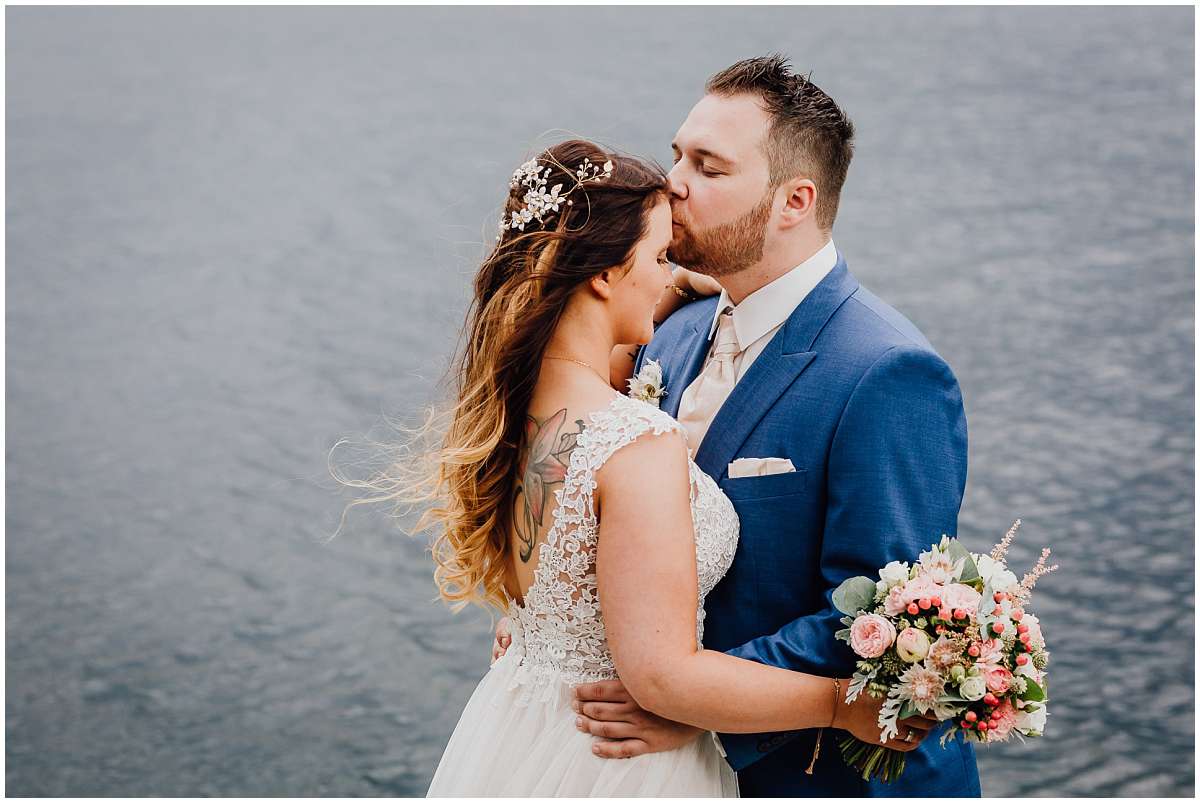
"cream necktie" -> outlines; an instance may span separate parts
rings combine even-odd
[[[732,390],[736,382],[734,359],[741,351],[734,326],[731,307],[727,307],[718,318],[718,325],[712,354],[700,375],[686,388],[681,398],[677,419],[684,427],[688,434],[690,447],[693,452],[697,451],[712,421]]]

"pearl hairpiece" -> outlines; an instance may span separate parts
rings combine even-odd
[[[496,237],[500,240],[504,229],[518,229],[524,232],[525,224],[535,219],[543,224],[549,216],[559,211],[562,204],[573,205],[573,201],[566,197],[586,182],[595,182],[610,178],[614,167],[610,159],[600,166],[593,163],[586,157],[575,172],[576,185],[562,193],[563,183],[558,183],[547,191],[548,177],[551,171],[551,166],[539,166],[536,158],[522,164],[513,174],[510,181],[510,188],[515,189],[522,185],[528,189],[522,198],[523,206],[500,221],[501,234]]]

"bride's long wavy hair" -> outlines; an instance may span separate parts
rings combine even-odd
[[[335,477],[344,484],[369,490],[373,496],[356,499],[347,506],[385,502],[426,507],[413,532],[438,528],[432,546],[435,580],[441,597],[457,611],[469,603],[506,608],[509,597],[505,582],[511,557],[510,530],[515,484],[527,413],[546,347],[574,290],[606,269],[628,265],[636,245],[646,232],[648,211],[666,195],[666,175],[658,165],[608,151],[591,142],[576,139],[552,146],[535,157],[539,167],[548,167],[547,186],[576,187],[578,169],[587,159],[593,165],[613,164],[610,178],[582,183],[544,224],[531,220],[523,230],[504,226],[495,246],[479,268],[463,334],[450,371],[453,401],[443,409],[431,408],[421,428],[406,431],[411,442],[394,446],[388,465],[367,480],[348,480],[330,465]],[[504,206],[505,221],[524,207],[525,186],[515,181]]]

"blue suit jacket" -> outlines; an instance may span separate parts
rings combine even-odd
[[[732,390],[694,454],[697,465],[717,481],[740,514],[740,540],[732,568],[706,599],[705,647],[762,663],[830,677],[852,675],[856,656],[835,637],[841,615],[830,602],[833,590],[848,576],[872,576],[891,560],[913,561],[944,533],[954,535],[966,479],[968,434],[957,379],[915,325],[856,283],[839,254],[838,263],[795,310]],[[980,796],[973,746],[957,738],[940,748],[939,738],[946,723],[908,755],[906,772],[894,783],[865,782],[843,763],[837,744],[847,733],[831,729],[825,736],[813,776],[805,774],[818,730],[719,735],[744,796]],[[711,298],[683,307],[661,325],[637,361],[659,360],[668,394],[661,407],[676,416],[681,394],[702,369],[717,298]],[[729,479],[726,466],[738,457],[788,457],[797,471],[761,477]]]

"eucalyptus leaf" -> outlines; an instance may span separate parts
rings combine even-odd
[[[963,568],[959,578],[961,582],[966,583],[981,578],[977,567],[969,551],[956,539],[951,539],[947,552],[955,563],[961,559],[963,560]]]
[[[833,603],[838,610],[851,616],[857,615],[858,611],[870,608],[874,600],[875,590],[875,582],[864,576],[848,578],[833,592],[832,599]]]

